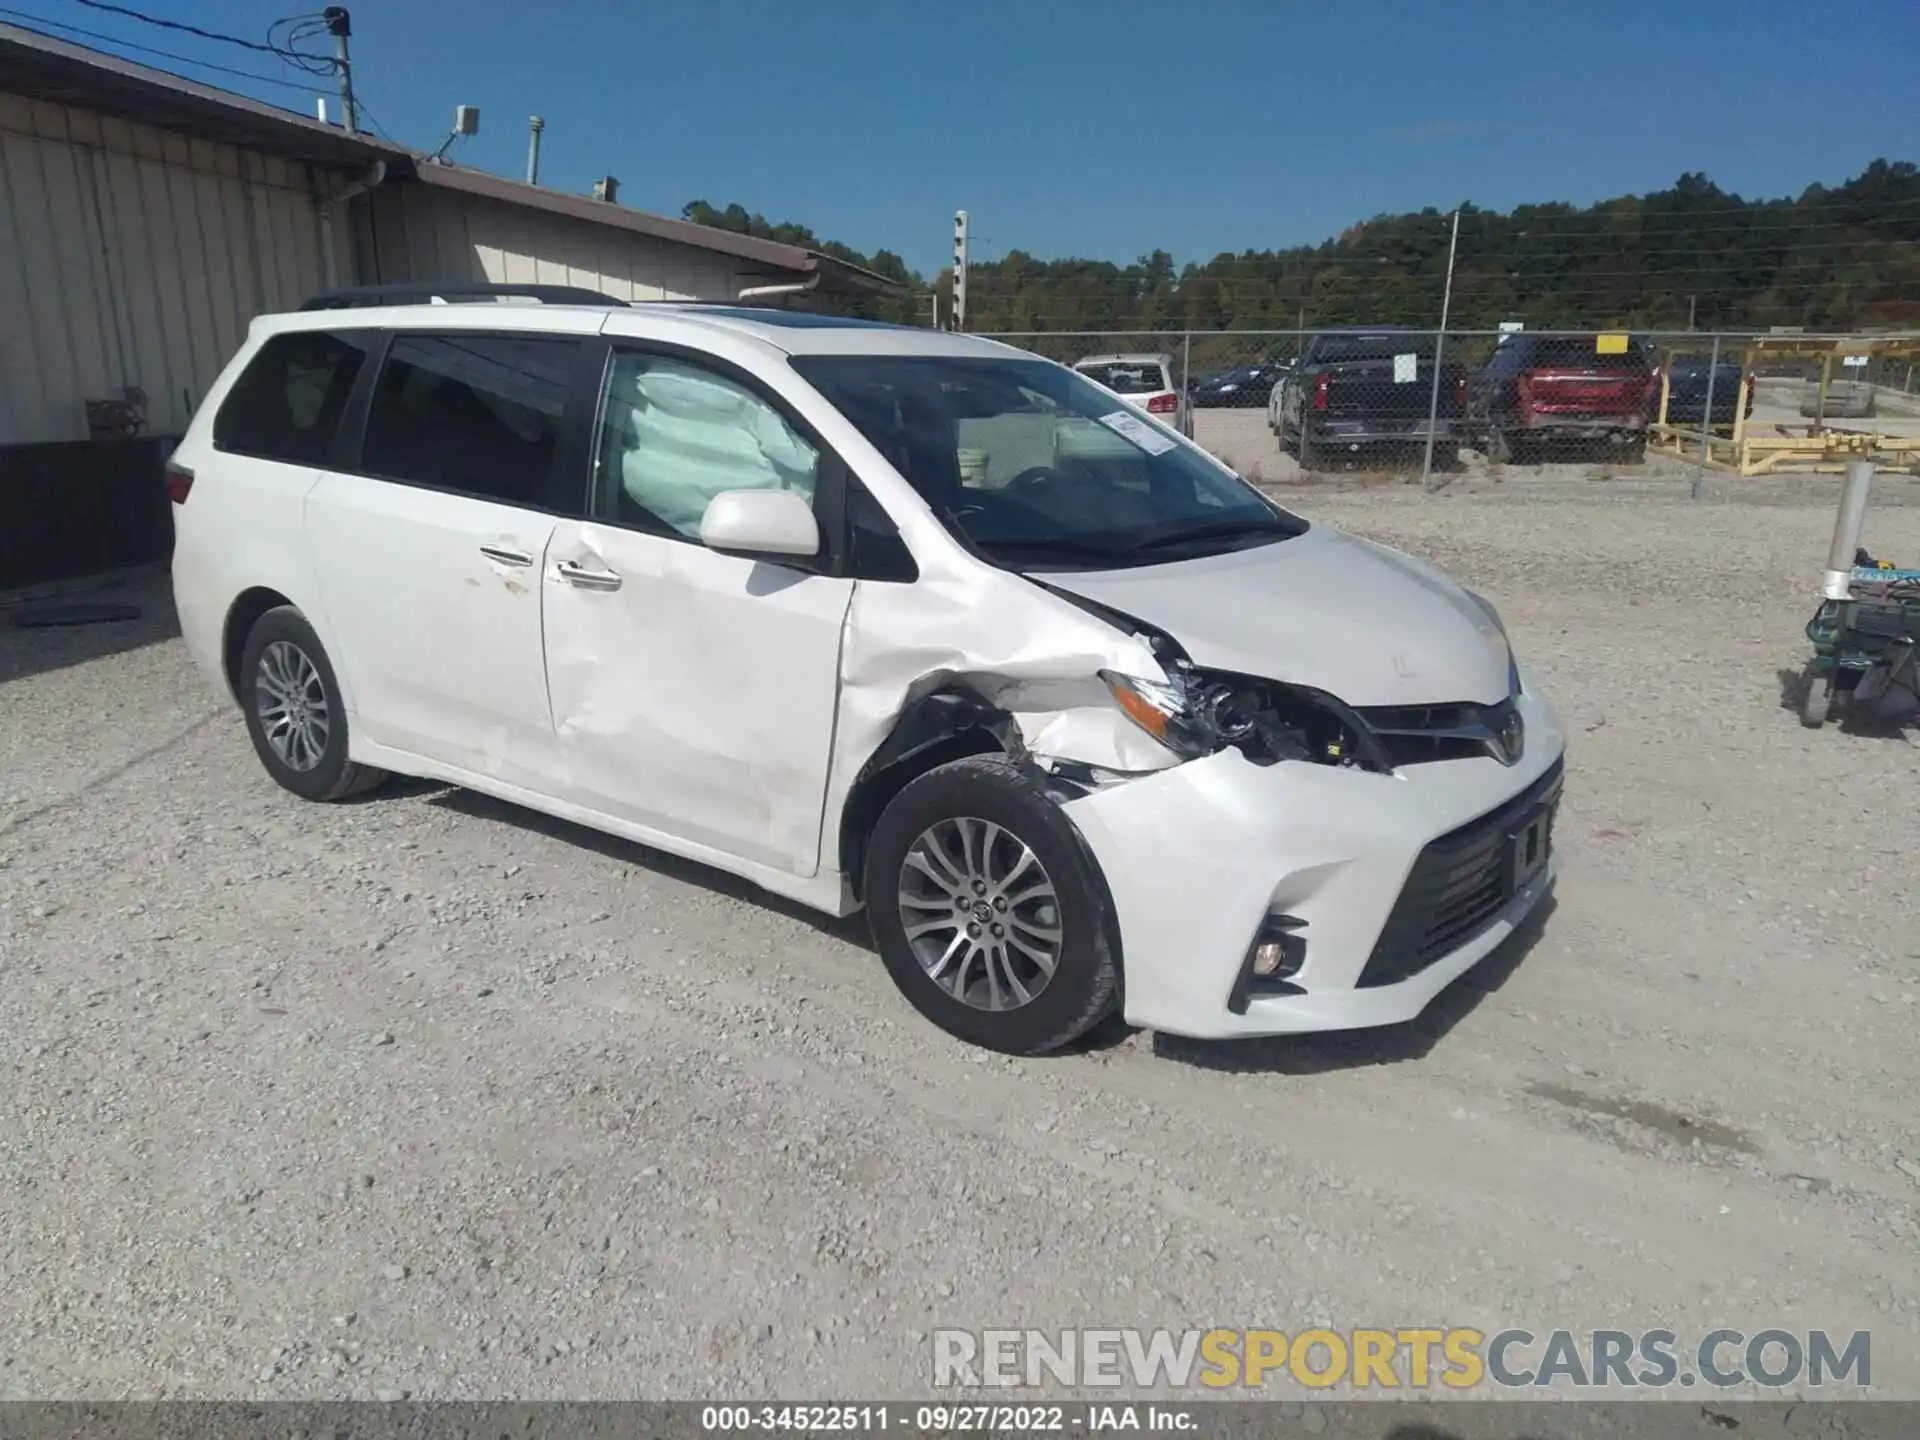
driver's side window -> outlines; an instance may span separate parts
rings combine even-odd
[[[656,533],[696,540],[708,501],[723,491],[768,488],[788,489],[813,502],[820,454],[774,407],[735,380],[681,359],[616,351],[608,377],[596,433],[590,510],[593,517]]]

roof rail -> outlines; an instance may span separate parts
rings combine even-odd
[[[340,289],[315,295],[301,305],[301,311],[312,311],[394,305],[442,303],[520,298],[534,300],[547,304],[566,304],[625,309],[626,302],[599,292],[580,287],[534,284],[449,283],[398,283]]]

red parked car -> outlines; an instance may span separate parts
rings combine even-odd
[[[1649,403],[1657,394],[1658,380],[1653,359],[1645,344],[1632,340],[1616,350],[1604,336],[1517,333],[1502,341],[1491,360],[1468,383],[1467,426],[1491,462],[1529,461],[1557,443],[1599,442],[1624,452],[1634,462],[1644,459]]]

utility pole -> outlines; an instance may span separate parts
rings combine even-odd
[[[529,119],[529,143],[526,174],[526,184],[537,185],[541,136],[545,123],[543,117],[534,116]]]
[[[966,319],[966,290],[968,255],[968,211],[959,210],[955,217],[953,280],[953,295],[950,320],[952,330],[964,331]]]
[[[323,12],[323,19],[329,33],[334,37],[336,63],[345,129],[350,133],[358,133],[358,116],[352,85],[349,40],[351,32],[350,13],[345,7],[329,6]]]
[[[1426,435],[1422,474],[1423,488],[1432,486],[1432,466],[1445,334],[1450,314],[1450,300],[1462,207],[1456,207],[1453,215],[1439,332],[1437,332],[1431,386],[1429,421]]]

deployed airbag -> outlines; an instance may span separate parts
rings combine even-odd
[[[684,534],[696,534],[710,499],[725,490],[786,489],[812,501],[818,453],[773,408],[734,383],[669,361],[649,360],[615,379],[615,395],[624,399],[626,411],[619,471],[626,494],[635,504]]]

